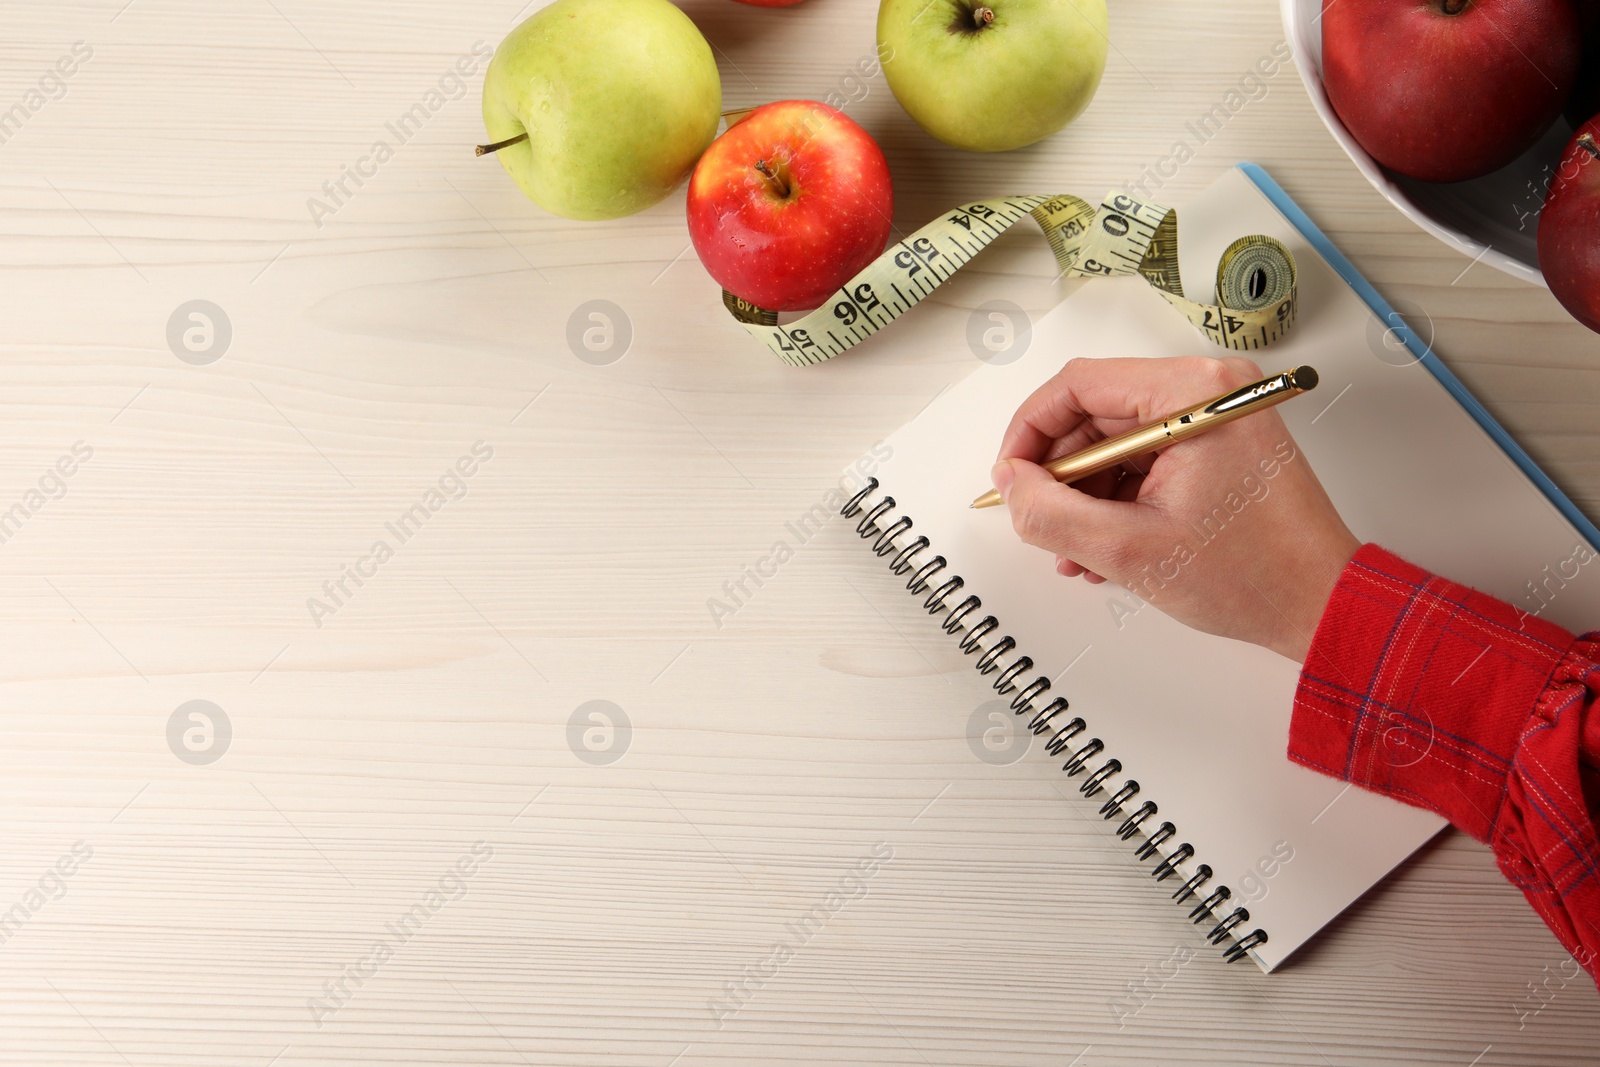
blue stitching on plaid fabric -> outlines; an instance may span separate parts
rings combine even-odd
[[[1429,718],[1420,718],[1402,708],[1369,698],[1367,702],[1408,722],[1425,723],[1436,735],[1445,737],[1461,745],[1463,749],[1459,753],[1463,759],[1471,759],[1484,769],[1501,773],[1510,765],[1511,758],[1500,754],[1472,740],[1438,728]],[[1363,695],[1320,677],[1306,674],[1307,680],[1359,697]],[[1495,760],[1497,764],[1485,764],[1472,756],[1465,749],[1476,749]],[[1335,704],[1334,707],[1343,707],[1354,712],[1353,706]],[[1348,772],[1340,777],[1349,781]],[[1315,699],[1321,694],[1308,694]],[[1354,743],[1354,733],[1352,729],[1352,747]]]

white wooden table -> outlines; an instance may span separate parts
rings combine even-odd
[[[958,338],[973,307],[999,294],[1041,314],[1060,296],[1043,242],[1020,228],[907,320],[854,355],[802,373],[781,367],[726,317],[684,234],[682,193],[626,222],[580,225],[542,215],[490,160],[474,160],[481,67],[330,213],[307,208],[464,57],[499,42],[518,2],[34,1],[0,13],[0,111],[23,100],[75,45],[92,50],[0,144],[0,514],[19,504],[0,546],[4,745],[0,754],[0,1063],[29,1065],[670,1064],[1593,1064],[1600,1055],[1597,994],[1477,843],[1449,834],[1395,874],[1272,978],[1203,951],[1131,1018],[1112,1011],[1129,983],[1199,938],[1084,806],[1063,800],[1048,759],[993,766],[973,758],[964,729],[988,691],[841,522],[829,523],[719,628],[706,605],[820,499],[834,473],[976,365]],[[874,4],[815,0],[785,12],[684,0],[720,54],[727,106],[855,90],[848,111],[880,139],[894,168],[898,223],[911,228],[961,198],[1012,191],[1102,192],[1156,162],[1282,38],[1274,0],[1221,4],[1113,0],[1111,61],[1095,105],[1066,133],[1030,150],[991,158],[943,149],[910,124],[882,83],[843,80],[873,46]],[[1384,293],[1431,331],[1444,358],[1589,515],[1600,516],[1600,341],[1567,319],[1550,296],[1470,263],[1402,220],[1348,166],[1286,68],[1158,191],[1177,205],[1241,158],[1265,164]],[[633,333],[625,357],[605,365],[580,361],[565,341],[569,315],[590,299],[618,304]],[[193,299],[222,308],[232,336],[213,363],[182,362],[167,343],[168,318]],[[790,959],[771,947],[873,850],[888,857]],[[168,723],[195,699],[221,708],[229,733],[183,738]],[[622,708],[631,727],[585,737],[568,723],[596,699]],[[398,538],[386,527],[419,503],[423,517]]]

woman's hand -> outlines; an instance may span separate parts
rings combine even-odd
[[[1039,465],[1266,376],[1247,358],[1182,357],[1161,359],[1074,359],[1023,403],[1005,433],[991,477],[1007,504],[1015,530],[1024,541],[1056,553],[1059,573],[1093,582],[1112,580],[1185,624],[1203,631],[1259,644],[1301,663],[1338,576],[1362,543],[1349,532],[1275,409],[1259,412],[1069,485],[1057,482]]]

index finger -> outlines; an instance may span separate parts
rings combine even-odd
[[[1243,368],[1231,366],[1230,361],[1201,357],[1137,358],[1079,358],[1070,359],[1060,371],[1023,401],[1004,432],[997,459],[1019,457],[1038,462],[1058,440],[1072,435],[1083,436],[1082,446],[1092,442],[1086,423],[1108,436],[1152,422],[1227,390]]]

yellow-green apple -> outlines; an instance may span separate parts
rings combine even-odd
[[[718,129],[721,101],[719,76],[710,47],[695,25],[670,0],[556,0],[516,26],[496,49],[485,74],[482,117],[493,144],[480,146],[478,152],[496,151],[504,168],[528,197],[552,213],[574,219],[609,219],[632,214],[661,200],[686,177]]]
[[[1568,147],[1559,166],[1540,217],[1537,238],[1539,265],[1552,292],[1570,314],[1594,331],[1600,332],[1600,146],[1600,115],[1585,123]]]
[[[753,110],[712,143],[693,171],[687,194],[688,227],[695,249],[708,272],[724,289],[757,306],[776,311],[806,310],[819,306],[836,289],[862,270],[884,249],[891,229],[893,202],[889,165],[869,133],[841,112],[820,102],[792,100],[769,103]]]
[[[978,151],[1004,151],[1032,144],[1060,130],[1087,107],[1103,75],[1109,45],[1106,0],[882,0],[877,19],[878,48],[887,82],[902,107],[932,136],[956,147]]]
[[[1581,57],[1579,19],[1573,0],[1324,0],[1322,22],[1323,81],[1331,104],[1356,141],[1381,165],[1421,181],[1452,182],[1478,177],[1510,163],[1532,146],[1558,117],[1575,84]]]

